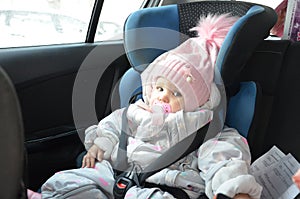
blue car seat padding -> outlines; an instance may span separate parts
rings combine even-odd
[[[227,35],[223,43],[216,61],[216,66],[219,70],[226,86],[239,82],[240,74],[246,63],[250,58],[253,53],[257,47],[269,34],[270,30],[277,21],[277,16],[273,9],[256,5],[253,5],[234,25],[230,30]]]
[[[230,97],[228,104],[226,124],[239,130],[246,137],[251,126],[255,110],[255,105],[257,96],[256,92],[255,83],[251,82],[239,84],[239,77],[244,66],[256,48],[268,34],[270,29],[276,22],[277,16],[273,9],[268,7],[247,2],[225,1],[204,1],[199,2],[188,3],[143,9],[135,12],[130,15],[125,23],[124,30],[124,44],[127,56],[133,68],[127,71],[123,77],[120,84],[120,95],[121,107],[127,106],[130,99],[141,92],[141,86],[140,73],[158,56],[164,52],[174,48],[188,38],[195,36],[189,29],[195,26],[201,16],[207,15],[209,13],[230,13],[233,15],[241,17],[234,25],[226,36],[217,58],[216,66],[220,71],[225,87],[229,89]],[[231,94],[235,96],[231,100]],[[240,115],[246,116],[244,117],[237,117]],[[233,87],[235,91],[231,91]],[[140,93],[139,98],[142,98]]]
[[[125,24],[124,29],[124,45],[128,59],[131,64],[137,71],[142,72],[148,64],[161,54],[166,51],[174,48],[180,44],[179,19],[177,5],[172,5],[168,6],[163,6],[158,8],[146,8],[133,13],[129,16]]]
[[[239,133],[245,137],[247,137],[249,130],[250,129],[256,106],[258,90],[257,92],[257,85],[253,82],[241,82],[239,91],[236,95],[231,97],[228,104],[226,120],[225,123],[229,126],[234,126],[239,132]]]
[[[140,73],[136,71],[132,68],[131,68],[127,71],[126,71],[122,78],[120,82],[119,88],[120,102],[120,107],[122,108],[127,106],[131,100],[130,100],[133,96],[137,96],[137,98],[142,99],[141,90],[142,92],[141,83]]]

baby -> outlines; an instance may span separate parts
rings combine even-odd
[[[141,75],[143,87],[143,99],[129,105],[128,109],[123,108],[115,111],[100,121],[98,125],[94,125],[86,129],[84,144],[87,152],[82,161],[82,168],[60,172],[51,177],[42,187],[43,198],[63,195],[70,190],[80,190],[88,185],[94,185],[89,189],[84,189],[81,193],[77,192],[77,197],[92,198],[113,198],[114,173],[113,169],[118,161],[119,138],[121,133],[123,114],[125,110],[129,137],[127,141],[127,158],[129,166],[137,166],[142,170],[170,148],[208,123],[213,119],[213,111],[220,101],[220,94],[213,80],[215,62],[221,45],[228,31],[237,19],[227,14],[216,16],[209,16],[201,18],[197,27],[191,29],[198,32],[198,37],[189,39],[176,48],[161,55],[150,64]],[[250,198],[259,199],[262,188],[248,172],[251,159],[249,148],[245,139],[235,129],[225,128],[218,136],[205,142],[198,151],[193,152],[174,164],[149,177],[146,181],[158,186],[152,188],[133,186],[127,192],[124,198],[174,198],[173,194],[160,190],[160,186],[176,187],[181,189],[191,198],[196,198],[205,193],[210,199],[220,194],[233,198]]]

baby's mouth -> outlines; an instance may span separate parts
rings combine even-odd
[[[160,100],[155,100],[152,105],[152,111],[155,112],[159,111],[159,110],[165,113],[171,113],[171,108],[170,104],[164,102],[158,101]]]

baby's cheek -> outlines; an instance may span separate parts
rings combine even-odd
[[[175,103],[171,104],[171,109],[173,113],[174,113],[182,109],[181,105],[177,102],[178,103]]]
[[[183,100],[180,99],[179,101],[178,99],[175,106],[177,107],[173,107],[177,109],[177,110],[173,112],[176,112],[180,110],[183,110],[184,109],[184,105]]]

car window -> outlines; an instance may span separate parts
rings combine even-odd
[[[90,20],[95,0],[10,0],[0,0],[0,48],[12,47],[29,46],[72,43],[80,43],[85,41]],[[104,41],[118,38],[119,40],[122,33],[124,21],[131,12],[140,8],[144,0],[124,0],[120,1],[114,0],[107,0],[103,5],[103,9],[100,18],[95,37],[95,41]]]
[[[242,0],[246,2],[251,2],[259,4],[268,6],[275,9],[283,0]]]
[[[122,39],[123,35],[123,25],[125,21],[129,14],[136,10],[138,10],[142,5],[144,0],[109,0],[108,1],[104,1],[103,6],[101,13],[97,30],[95,37],[95,41],[111,40],[115,40]]]

